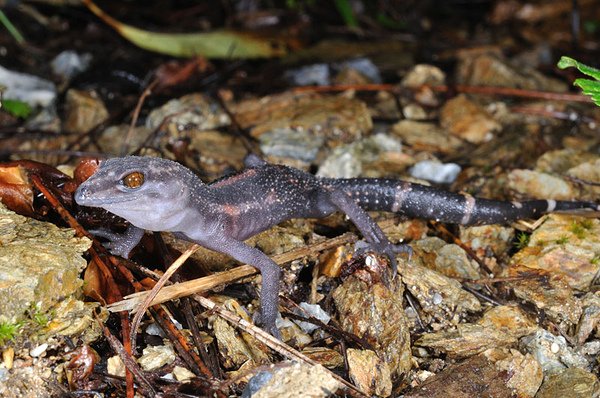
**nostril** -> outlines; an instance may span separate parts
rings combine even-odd
[[[74,198],[77,203],[81,205],[85,199],[88,193],[88,189],[82,185],[75,191]]]

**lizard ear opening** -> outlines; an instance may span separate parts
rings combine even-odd
[[[138,188],[143,185],[144,181],[144,174],[138,171],[137,171],[130,173],[123,177],[121,181],[122,181],[123,185],[129,188],[133,189]]]

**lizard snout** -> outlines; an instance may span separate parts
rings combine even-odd
[[[89,193],[89,188],[85,186],[85,182],[79,186],[75,192],[74,197],[75,200],[77,204],[82,205],[86,205],[86,200],[89,196],[90,192]]]

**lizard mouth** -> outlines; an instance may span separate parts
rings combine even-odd
[[[110,197],[108,198],[87,198],[82,201],[82,205],[89,205],[101,207],[108,205],[123,203],[134,201],[138,199],[137,197],[128,197],[118,198]]]
[[[89,190],[84,187],[79,187],[75,193],[74,198],[76,202],[80,205],[85,206],[104,207],[105,205],[109,205],[122,203],[134,201],[138,199],[137,195],[116,196],[106,197],[101,197],[95,196],[89,192]]]

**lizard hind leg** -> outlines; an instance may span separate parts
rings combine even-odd
[[[276,326],[276,320],[279,313],[278,307],[279,299],[279,283],[281,279],[281,269],[276,263],[260,250],[249,246],[243,242],[227,236],[220,235],[209,242],[195,241],[208,248],[230,256],[239,261],[250,265],[256,268],[260,271],[262,277],[260,297],[260,322],[263,329],[275,337],[281,339],[280,333]]]
[[[344,191],[337,189],[333,189],[330,194],[330,200],[339,210],[346,214],[359,230],[367,242],[369,247],[378,252],[385,255],[389,258],[394,277],[397,272],[397,267],[396,254],[403,253],[408,253],[409,261],[412,254],[412,248],[406,244],[393,245],[373,219]]]

